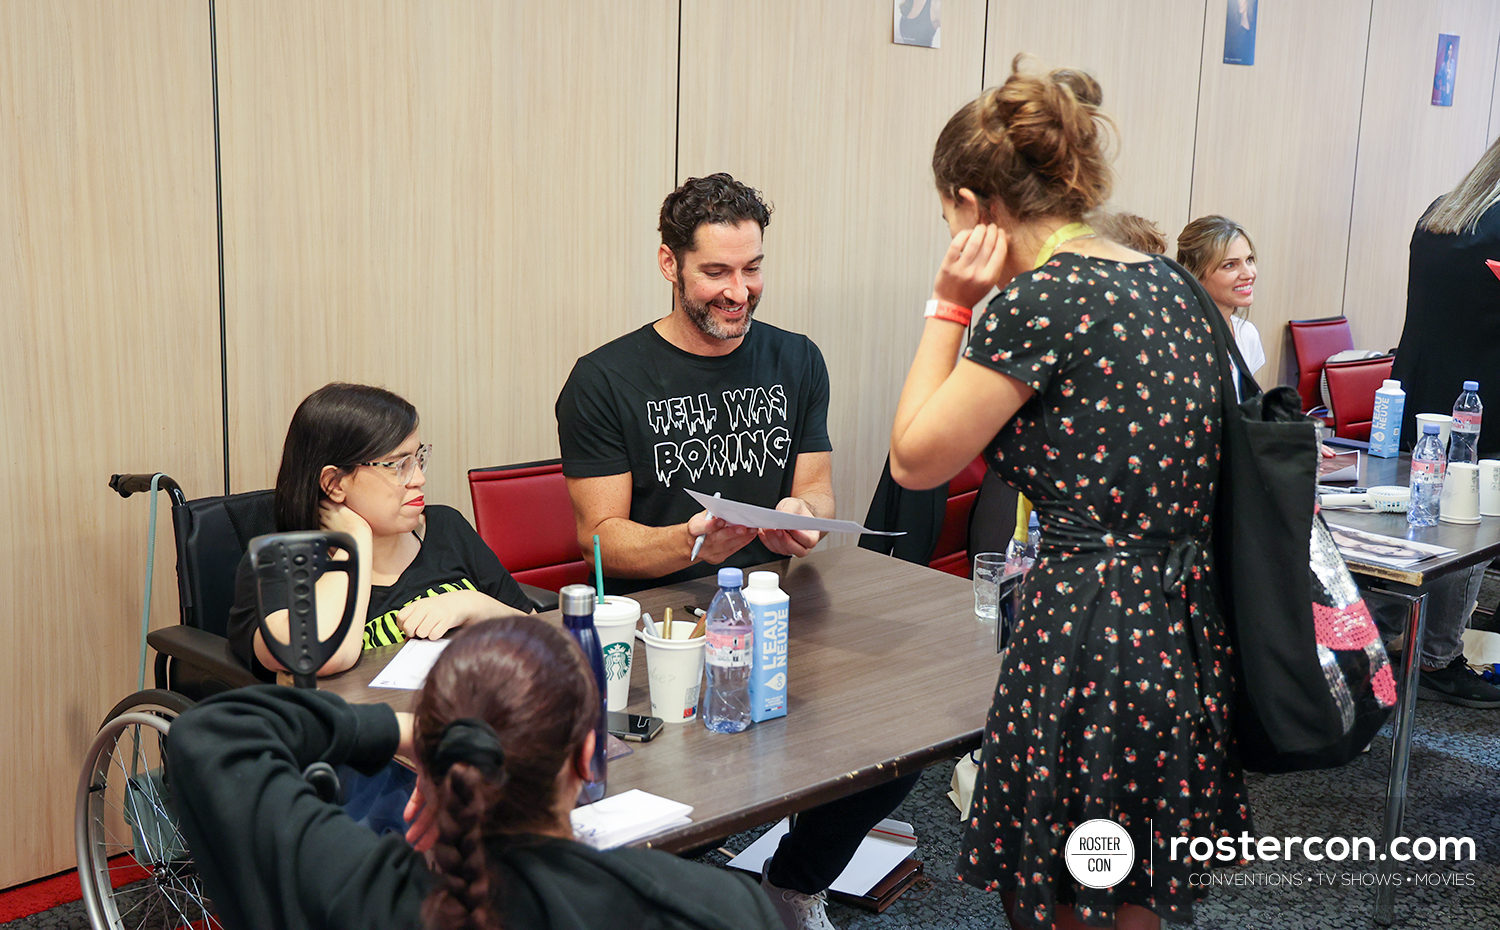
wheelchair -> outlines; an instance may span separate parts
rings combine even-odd
[[[176,553],[181,624],[151,632],[146,640],[156,651],[153,687],[124,698],[107,714],[86,756],[78,787],[75,812],[75,839],[80,883],[91,926],[97,930],[154,927],[220,927],[193,867],[192,858],[172,816],[165,750],[171,720],[205,696],[259,681],[232,654],[225,634],[237,567],[252,538],[275,532],[270,490],[188,501],[176,481],[160,475],[157,486],[170,497]],[[152,490],[152,475],[114,475],[109,486],[123,497]]]

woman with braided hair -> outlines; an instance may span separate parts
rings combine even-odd
[[[351,705],[329,692],[258,686],[217,695],[187,711],[172,724],[168,762],[177,815],[223,927],[293,930],[316,927],[383,928],[661,928],[665,930],[780,930],[770,903],[751,878],[646,849],[595,850],[572,839],[569,814],[590,767],[599,700],[592,675],[572,639],[555,627],[521,616],[469,624],[446,647],[424,683],[415,715],[395,713],[386,705]],[[315,761],[378,769],[399,752],[417,761],[427,805],[415,821],[428,857],[395,835],[377,836],[316,795],[301,773]]]

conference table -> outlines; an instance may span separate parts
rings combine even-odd
[[[1000,667],[994,622],[976,619],[969,580],[856,547],[819,550],[804,558],[783,560],[759,567],[777,572],[789,597],[789,713],[736,734],[712,734],[698,721],[665,725],[656,740],[630,744],[634,753],[609,762],[607,796],[637,788],[693,806],[692,823],[653,835],[645,844],[673,852],[690,850],[732,834],[896,778],[977,748]],[[369,648],[356,668],[320,681],[318,686],[358,703],[384,702],[399,710],[410,710],[417,692],[368,687],[400,647]],[[688,604],[706,608],[717,588],[710,577],[632,594],[658,620],[669,605],[678,615]],[[650,713],[644,650],[636,641],[628,711]],[[555,610],[542,617],[561,623]]]
[[[1409,608],[1403,656],[1397,675],[1402,685],[1396,711],[1391,763],[1383,822],[1381,850],[1388,852],[1393,839],[1402,834],[1415,714],[1419,663],[1416,659],[1425,628],[1427,594],[1434,582],[1500,556],[1500,517],[1484,517],[1475,525],[1444,524],[1421,528],[1408,526],[1405,513],[1362,513],[1328,509],[1322,514],[1327,522],[1351,528],[1451,548],[1455,554],[1426,560],[1408,568],[1394,568],[1346,555],[1346,562],[1363,587],[1405,600]],[[1381,458],[1361,453],[1358,482],[1359,487],[1406,486],[1409,480],[1410,456],[1404,453],[1397,458]],[[1374,921],[1386,927],[1394,921],[1394,884],[1388,881],[1395,868],[1395,859],[1387,855],[1376,867],[1385,880],[1377,885]]]

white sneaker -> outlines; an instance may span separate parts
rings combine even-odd
[[[826,893],[809,895],[775,886],[767,878],[770,862],[769,858],[763,867],[761,887],[770,898],[774,908],[788,930],[837,930],[828,919],[825,910]]]

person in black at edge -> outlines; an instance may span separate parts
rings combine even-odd
[[[327,692],[262,685],[212,696],[173,721],[167,762],[176,810],[202,880],[227,930],[301,930],[315,927],[382,928],[658,928],[674,930],[776,930],[781,923],[753,879],[658,851],[632,848],[599,851],[573,840],[569,815],[590,765],[600,701],[581,652],[565,632],[526,617],[506,617],[473,623],[461,631],[437,660],[419,696],[414,717],[381,704],[352,705]],[[300,773],[315,761],[377,770],[399,752],[418,761],[429,804],[413,824],[431,849],[431,865],[398,835],[377,836],[319,797]]]
[[[1487,389],[1493,399],[1500,380],[1500,285],[1485,260],[1500,259],[1500,142],[1493,143],[1458,186],[1432,203],[1417,224],[1411,240],[1406,320],[1391,372],[1406,394],[1401,435],[1403,448],[1410,449],[1417,438],[1415,416],[1421,412],[1449,413],[1466,379],[1479,381],[1482,400]],[[1437,581],[1430,590],[1427,625],[1420,651],[1419,698],[1483,709],[1500,708],[1500,687],[1481,679],[1464,661],[1462,635],[1477,604],[1484,564]],[[1376,619],[1388,634],[1404,628],[1404,606],[1390,607],[1372,598]],[[1480,457],[1500,455],[1500,428],[1480,429]]]

